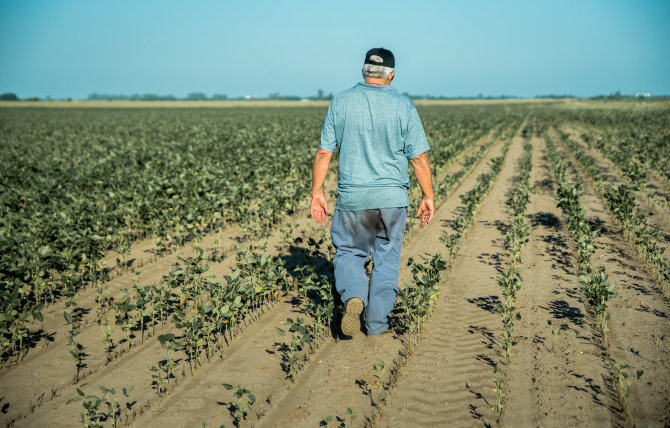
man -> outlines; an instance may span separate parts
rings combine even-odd
[[[335,149],[339,147],[337,202],[331,229],[332,242],[336,250],[334,261],[336,288],[346,306],[340,328],[347,337],[360,331],[360,314],[365,309],[364,317],[367,336],[377,336],[387,331],[391,312],[396,300],[402,239],[409,203],[407,190],[409,186],[408,159],[412,165],[423,195],[416,217],[420,217],[423,227],[433,218],[434,208],[431,171],[426,153],[429,148],[418,114],[411,100],[390,86],[394,76],[395,59],[391,51],[376,47],[366,53],[363,71],[364,82],[336,95],[331,102],[324,121],[320,144],[314,160],[311,214],[319,223],[325,222],[328,209],[323,187],[330,160]],[[372,249],[373,265],[369,285],[364,267],[370,253]]]

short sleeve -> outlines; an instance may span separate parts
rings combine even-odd
[[[408,113],[407,130],[405,136],[404,154],[408,159],[412,159],[428,151],[430,148],[428,143],[417,111],[413,104],[410,100],[410,104]]]
[[[321,136],[320,146],[321,148],[330,152],[334,152],[337,144],[335,131],[335,127],[334,108],[332,100],[327,111],[324,121]]]

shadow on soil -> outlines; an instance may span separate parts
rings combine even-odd
[[[650,313],[660,318],[662,318],[667,319],[668,317],[667,313],[659,310],[657,309],[652,309],[647,306],[641,303],[639,307],[634,310],[647,313]]]
[[[479,255],[476,258],[489,265],[498,267],[502,266],[503,262],[503,257],[506,255],[502,253],[483,253]]]
[[[549,303],[548,307],[539,307],[546,310],[555,318],[561,320],[563,319],[568,320],[574,324],[579,326],[583,325],[584,321],[584,314],[579,308],[571,306],[564,300],[554,300]]]
[[[494,334],[485,327],[470,325],[468,328],[468,332],[471,334],[481,333],[483,339],[482,343],[486,348],[491,349],[493,348],[496,342]]]
[[[496,308],[501,302],[499,297],[495,295],[489,296],[483,296],[475,298],[470,299],[466,299],[468,303],[474,304],[481,309],[491,313],[496,313]]]
[[[482,414],[478,411],[478,407],[473,404],[469,404],[469,412],[473,419],[480,421],[484,427],[490,428],[491,424],[487,422]],[[487,407],[491,407],[491,405],[484,396],[480,393],[472,389],[467,382],[465,385],[468,392],[472,394],[476,400],[482,400]]]

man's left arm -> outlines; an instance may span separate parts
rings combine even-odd
[[[324,184],[331,158],[333,153],[320,147],[318,147],[313,166],[312,194],[311,213],[312,217],[319,223],[324,223],[326,220],[326,214],[330,214],[324,192]]]
[[[421,222],[422,226],[426,226],[432,219],[435,211],[433,197],[432,176],[427,154],[425,152],[411,160],[415,175],[422,191],[422,199],[418,210],[415,217],[421,217]]]
[[[405,136],[405,154],[410,161],[413,167],[415,175],[423,193],[422,199],[416,217],[421,217],[421,222],[422,226],[426,226],[432,219],[435,211],[433,197],[432,176],[428,159],[427,152],[430,148],[428,143],[417,111],[412,102],[409,100],[409,117],[406,135]]]

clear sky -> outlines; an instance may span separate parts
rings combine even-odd
[[[305,96],[315,94],[320,87],[327,93],[341,91],[360,81],[364,55],[368,48],[382,46],[392,50],[396,57],[396,78],[392,84],[402,92],[448,96],[568,94],[579,96],[647,91],[653,95],[670,94],[670,0],[543,0],[343,1],[293,1],[43,0],[0,0],[0,92],[14,92],[20,97],[86,98],[89,93],[150,93],[184,95],[195,91],[232,96],[280,94]]]

